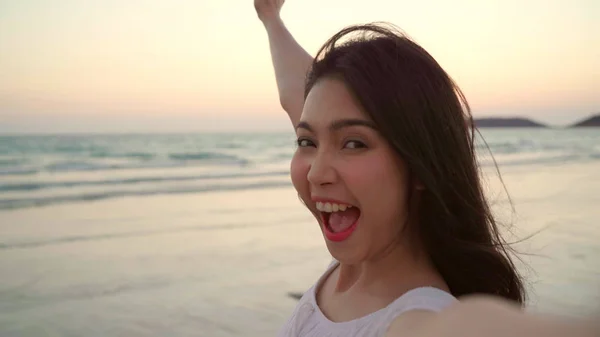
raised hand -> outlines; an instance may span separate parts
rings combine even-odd
[[[279,18],[280,11],[285,1],[286,0],[254,0],[254,6],[258,16],[261,21],[265,22],[271,20],[275,18]]]

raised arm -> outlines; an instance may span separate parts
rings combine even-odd
[[[280,101],[281,106],[287,113],[294,127],[298,122],[301,115],[304,103],[304,83],[306,74],[312,62],[312,58],[297,42],[285,26],[280,16],[280,11],[285,0],[254,0],[254,4],[259,18],[262,22],[268,34],[271,56],[276,78]]]

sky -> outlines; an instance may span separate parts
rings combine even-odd
[[[260,130],[287,130],[290,126],[284,111],[280,108],[265,30],[255,14],[252,0],[59,0],[0,0],[0,133],[249,131]],[[377,21],[386,21],[398,26],[429,52],[455,80],[467,96],[476,117],[501,116],[522,116],[553,125],[566,125],[600,111],[600,11],[600,2],[595,0],[452,0],[368,0],[287,0],[281,14],[288,28],[304,48],[313,55],[327,38],[347,25]]]

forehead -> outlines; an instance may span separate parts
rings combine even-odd
[[[353,118],[371,120],[362,107],[343,81],[335,78],[327,77],[316,82],[307,96],[301,118],[301,120],[313,124],[327,124],[334,120]]]

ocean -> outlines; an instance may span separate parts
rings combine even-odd
[[[330,261],[317,225],[300,203],[289,179],[289,162],[295,149],[293,133],[219,133],[211,134],[41,135],[0,136],[0,336],[273,336],[296,304],[287,294],[308,289]],[[579,317],[597,309],[600,297],[600,129],[481,129],[485,143],[478,138],[478,154],[490,199],[512,240],[532,237],[516,244],[530,293],[529,310]],[[497,174],[494,162],[498,165],[506,191]],[[509,207],[507,190],[515,207]]]
[[[96,200],[129,196],[188,193],[206,193],[223,190],[256,189],[289,185],[289,161],[295,149],[293,133],[260,134],[182,134],[156,135],[108,135],[8,136],[0,137],[0,209],[9,209]],[[600,132],[594,129],[574,130],[501,129],[484,131],[487,145],[479,140],[478,145],[484,166],[494,165],[489,150],[499,165],[551,165],[569,162],[586,162],[600,160]]]

